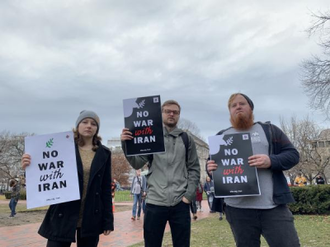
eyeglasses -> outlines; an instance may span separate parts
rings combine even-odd
[[[169,114],[173,113],[173,115],[179,115],[180,113],[180,111],[174,110],[165,109],[163,112],[168,115],[171,115]]]

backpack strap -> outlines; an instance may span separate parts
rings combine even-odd
[[[186,165],[188,161],[188,157],[189,143],[189,138],[187,133],[185,132],[183,132],[178,135],[181,136],[182,139],[185,147],[185,157]],[[153,155],[149,155],[148,158],[148,167],[150,170],[152,163],[153,159]]]
[[[182,139],[185,146],[185,160],[187,164],[188,158],[189,142],[189,138],[187,133],[186,132],[182,132],[180,135]]]

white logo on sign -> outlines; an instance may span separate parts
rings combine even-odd
[[[256,143],[261,142],[261,139],[259,134],[257,131],[251,134],[251,139],[252,143]]]
[[[159,102],[159,98],[158,97],[154,97],[153,100],[154,103],[158,103]]]

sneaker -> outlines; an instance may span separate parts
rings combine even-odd
[[[135,216],[133,216],[132,215],[131,220],[135,221]]]
[[[13,215],[8,216],[11,218],[15,216]]]

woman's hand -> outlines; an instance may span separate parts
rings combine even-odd
[[[25,168],[30,165],[31,161],[31,157],[30,155],[25,153],[25,155],[24,153],[21,159],[21,164],[23,169],[27,169]]]
[[[113,231],[109,230],[104,230],[103,234],[106,236],[107,236]]]

